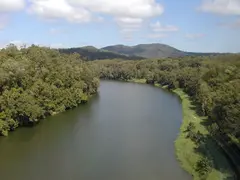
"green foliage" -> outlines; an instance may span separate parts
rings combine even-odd
[[[191,123],[189,115],[184,115],[184,119],[188,122],[184,127],[187,136],[181,137],[181,142],[179,146],[183,145],[189,148],[186,152],[182,152],[185,166],[192,174],[198,173],[200,177],[205,178],[211,169],[211,162],[207,159],[193,152],[194,148],[206,143],[206,139],[213,139],[218,143],[222,139],[228,139],[229,142],[225,143],[225,150],[236,144],[239,148],[240,136],[240,55],[229,55],[197,57],[188,57],[132,61],[108,60],[86,62],[81,60],[80,55],[76,54],[62,54],[55,50],[33,46],[19,50],[15,46],[11,45],[0,51],[0,134],[5,136],[20,125],[34,125],[46,116],[55,114],[77,106],[81,103],[86,103],[91,95],[97,92],[99,82],[98,78],[128,81],[135,79],[145,79],[138,82],[153,84],[165,87],[175,92],[180,88],[187,94],[191,101],[188,100],[188,111],[192,113],[190,102],[197,104],[198,109],[198,113],[208,117],[206,121],[202,122],[196,118],[195,114],[191,114],[191,118],[194,118],[197,123]],[[87,47],[83,50],[85,51],[98,54],[93,55],[99,56],[96,49]],[[105,52],[103,59],[109,52]],[[189,152],[193,160],[189,159]],[[126,47],[120,47],[127,51]],[[208,153],[207,148],[203,152]],[[210,133],[208,138],[205,136]]]
[[[99,85],[99,81],[96,74],[90,66],[85,62],[81,60],[79,55],[75,54],[69,55],[61,54],[57,51],[46,48],[41,48],[36,46],[32,46],[28,48],[23,48],[19,51],[15,46],[11,45],[0,51],[0,135],[6,136],[9,131],[13,131],[20,125],[34,125],[46,116],[55,114],[77,106],[81,103],[87,102],[90,95],[96,93]]]
[[[195,131],[191,130],[187,133],[187,134],[186,138],[190,138],[191,140],[192,141],[196,143],[197,144],[199,144],[203,138],[202,134],[198,131],[197,134]]]
[[[206,179],[206,178],[209,173],[211,169],[211,162],[206,158],[202,158],[196,163],[195,170],[199,175],[199,178],[200,176],[202,180]]]
[[[186,132],[194,131],[196,128],[196,127],[193,122],[190,122],[187,127],[186,130]]]
[[[9,129],[8,124],[8,123],[2,120],[0,120],[0,134],[1,134],[5,136],[9,135],[8,134]]]
[[[143,79],[138,82],[152,84],[172,90],[179,95],[183,100],[183,104],[184,120],[178,140],[176,142],[176,149],[177,155],[180,160],[183,167],[197,179],[224,179],[232,176],[232,171],[228,162],[229,160],[238,167],[240,156],[239,154],[240,150],[240,84],[240,55],[223,55],[219,56],[199,57],[185,57],[174,59],[171,58],[135,61],[116,61],[112,60],[98,61],[94,62],[96,70],[101,78],[108,79],[130,81],[136,82],[136,79]],[[223,152],[225,152],[230,159],[224,157]],[[204,115],[204,118],[200,118],[200,115]],[[210,163],[213,159],[214,164]]]
[[[199,113],[209,117],[209,125],[217,124],[224,133],[235,137],[236,138],[240,138],[240,73],[239,69],[240,67],[240,55],[222,55],[220,56],[198,57],[185,57],[174,59],[169,58],[165,59],[160,59],[133,61],[117,61],[111,60],[99,61],[95,61],[96,68],[100,78],[107,79],[121,80],[142,79],[146,79],[146,83],[151,84],[155,83],[166,87],[171,90],[178,88],[182,88],[191,98],[195,103],[199,105]]]

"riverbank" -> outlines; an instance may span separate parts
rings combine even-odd
[[[1,179],[6,180],[16,179],[21,180],[33,180],[35,176],[41,179],[66,179],[77,180],[81,179],[86,180],[94,179],[115,180],[192,180],[191,176],[187,173],[183,171],[175,157],[175,150],[173,142],[178,134],[181,121],[181,104],[174,95],[149,85],[108,80],[102,80],[99,93],[86,104],[57,115],[49,117],[37,126],[33,128],[22,128],[13,133],[7,138],[0,138],[0,168]],[[31,167],[26,174],[25,167]],[[39,166],[42,172],[46,173],[39,173]]]
[[[44,115],[44,116],[40,118],[35,120],[36,121],[30,121],[28,120],[24,122],[24,121],[20,124],[21,123],[17,123],[12,120],[13,124],[14,124],[14,128],[7,125],[7,122],[3,121],[0,118],[0,136],[6,137],[10,134],[9,133],[14,131],[18,129],[18,128],[25,127],[32,127],[38,124],[42,121],[48,117],[53,116],[55,116],[66,111],[70,109],[73,109],[77,107],[82,104],[86,104],[91,98],[92,96],[96,94],[96,93],[94,94],[84,94],[81,98],[81,99],[78,104],[76,104],[72,107],[67,109],[63,107],[61,109],[60,107],[58,111],[50,111]],[[11,126],[13,126],[12,124]]]
[[[208,119],[205,117],[200,117],[196,112],[196,110],[189,97],[189,96],[180,89],[176,89],[172,91],[172,92],[179,96],[182,102],[183,119],[179,134],[175,142],[176,155],[183,169],[192,175],[194,180],[206,179],[207,180],[215,180],[234,179],[232,175],[233,173],[230,167],[231,167],[227,160],[221,151],[219,147],[211,137],[208,131],[203,124],[203,122]],[[197,134],[198,133],[201,137],[205,139],[203,144],[199,145],[190,138],[187,137],[189,132],[187,130],[190,123],[193,125],[194,129],[193,131]],[[135,79],[128,81],[131,82],[146,84],[146,79]],[[207,160],[211,164],[204,164],[203,160]],[[154,85],[161,88],[166,89],[166,87],[162,87],[158,84]],[[198,168],[202,165],[202,169]]]

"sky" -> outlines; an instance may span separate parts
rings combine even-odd
[[[169,45],[181,50],[196,52],[240,52],[240,0],[0,0],[0,47],[3,47],[10,43],[18,45],[26,44],[27,45],[33,44],[52,47],[76,47],[92,45],[100,48],[105,46],[118,44],[131,45],[153,43],[161,43]]]

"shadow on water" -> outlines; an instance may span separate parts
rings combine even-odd
[[[57,128],[59,121],[61,121],[61,125],[63,123],[68,127],[72,126],[73,129],[75,125],[79,120],[78,118],[80,113],[86,116],[91,113],[91,104],[97,101],[99,101],[100,97],[100,94],[96,93],[98,94],[93,95],[90,99],[86,104],[81,104],[77,107],[55,115],[54,116],[50,116],[40,121],[40,122],[33,126],[27,126],[19,127],[16,131],[10,132],[8,137],[0,137],[0,143],[6,140],[12,143],[25,143],[30,142],[35,138],[39,138],[39,136],[43,133],[42,131],[46,132],[46,129],[53,130]],[[55,122],[58,121],[58,123]],[[71,121],[71,123],[68,122]],[[68,117],[70,116],[71,118]]]
[[[92,97],[89,102],[76,108],[48,118],[43,121],[33,128],[19,128],[16,132],[10,133],[9,137],[0,139],[0,169],[1,179],[12,180],[16,179],[23,180],[39,180],[43,179],[74,180],[84,179],[86,180],[107,179],[114,180],[121,179],[131,180],[136,179],[140,180],[167,179],[175,179],[184,180],[192,178],[186,172],[182,170],[175,156],[174,141],[179,131],[179,127],[181,123],[181,105],[177,100],[173,94],[166,94],[153,88],[148,86],[114,82],[107,82],[101,84],[101,94]]]

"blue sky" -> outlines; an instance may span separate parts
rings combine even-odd
[[[113,0],[0,0],[0,48],[11,42],[18,45],[23,44],[36,44],[54,47],[76,47],[88,45],[99,47],[116,44],[134,45],[142,43],[162,43],[170,45],[182,50],[200,52],[240,52],[240,0],[123,0],[119,1]]]

